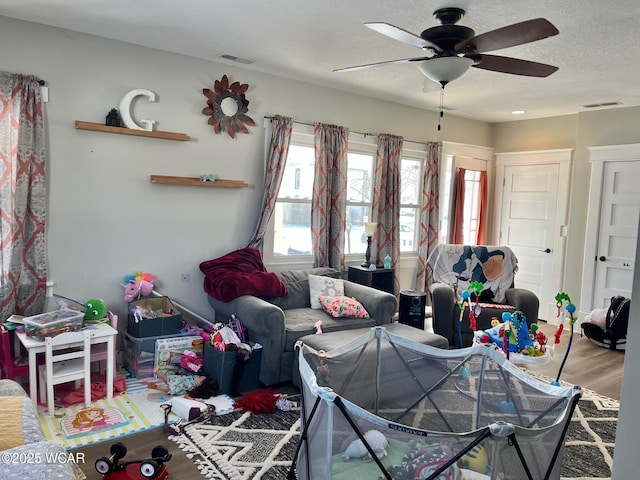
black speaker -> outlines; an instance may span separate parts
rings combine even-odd
[[[400,290],[399,311],[399,323],[400,323],[424,330],[424,322],[426,302],[426,293],[413,290]]]

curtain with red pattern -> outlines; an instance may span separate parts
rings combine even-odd
[[[314,267],[330,267],[345,270],[344,249],[346,220],[347,166],[348,130],[343,127],[317,123],[314,128],[315,140],[315,166],[311,214],[311,226],[312,248],[314,256]]]
[[[259,216],[255,231],[246,247],[256,248],[262,251],[263,241],[268,224],[275,208],[277,198],[284,173],[286,162],[292,134],[292,119],[288,117],[276,116],[272,120],[272,131],[266,159],[264,189],[262,204],[259,212]]]
[[[438,243],[439,223],[439,166],[442,146],[442,142],[428,142],[427,147],[427,154],[422,186],[422,204],[420,214],[420,226],[418,243],[418,268],[416,276],[416,290],[428,292],[430,287],[428,279],[427,262],[428,257]],[[427,302],[430,303],[430,296],[427,294]]]
[[[401,163],[403,143],[402,137],[385,134],[379,134],[373,178],[372,222],[376,223],[376,231],[372,243],[371,254],[372,264],[383,265],[386,254],[392,258],[392,267],[395,267],[396,262],[400,255],[400,234],[399,230],[400,208],[400,193]],[[399,286],[396,278],[396,291]]]
[[[466,169],[462,168],[457,168],[456,170],[454,199],[453,207],[452,224],[451,243],[456,244],[464,244],[464,214],[466,186],[465,177]]]
[[[28,316],[43,313],[46,296],[47,266],[45,227],[47,193],[45,177],[46,155],[46,143],[41,86],[38,79],[32,76],[0,72],[0,294],[0,321],[4,321],[13,314]]]

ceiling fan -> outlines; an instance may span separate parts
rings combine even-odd
[[[364,23],[368,28],[400,42],[420,48],[424,51],[424,56],[386,61],[338,69],[333,72],[345,72],[387,65],[415,62],[422,73],[429,79],[440,84],[442,89],[450,82],[460,77],[471,67],[511,74],[535,77],[547,77],[559,69],[555,66],[509,57],[485,54],[487,52],[537,41],[558,34],[557,28],[547,20],[543,18],[532,19],[493,30],[476,36],[473,29],[457,24],[466,12],[462,9],[453,7],[437,9],[433,15],[440,24],[426,29],[419,36],[388,23],[380,22]]]

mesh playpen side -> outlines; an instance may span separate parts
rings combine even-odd
[[[317,351],[305,344],[298,344],[303,397],[301,442],[289,478],[316,480],[327,479],[462,480],[485,479],[559,479],[566,432],[573,412],[581,394],[580,388],[547,385],[526,374],[491,347],[480,345],[458,350],[443,350],[413,342],[389,333],[382,327],[374,327],[367,334],[327,353]]]

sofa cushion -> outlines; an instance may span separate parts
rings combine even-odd
[[[317,320],[322,320],[322,332],[327,333],[337,331],[348,330],[358,328],[363,328],[376,326],[376,320],[371,318],[333,318],[327,314],[322,310],[314,310],[307,308],[290,309],[285,312],[285,320],[286,326],[285,351],[293,351],[297,340],[303,336],[316,333],[314,327]]]
[[[340,296],[344,295],[344,285],[343,280],[326,276],[314,275],[309,275],[308,277],[310,293],[310,304],[312,309],[321,309],[323,306],[320,301],[320,296]]]
[[[284,284],[287,290],[287,295],[283,297],[261,297],[265,300],[279,307],[284,310],[295,308],[310,308],[310,295],[308,275],[320,275],[329,276],[333,278],[340,278],[340,271],[332,268],[315,268],[315,269],[283,271],[275,273]]]

